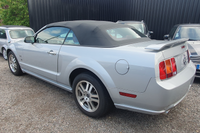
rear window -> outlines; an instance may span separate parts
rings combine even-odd
[[[25,38],[27,36],[33,36],[34,34],[35,33],[31,30],[12,30],[9,32],[12,39]]]
[[[116,41],[121,41],[133,39],[139,38],[146,37],[146,36],[137,30],[129,28],[117,28],[115,29],[110,29],[106,30],[106,31],[111,38]]]
[[[133,26],[134,27],[139,31],[144,34],[146,34],[146,30],[144,24],[140,23],[142,24],[139,23],[138,25],[137,23],[133,24],[129,23],[131,24],[127,24]]]

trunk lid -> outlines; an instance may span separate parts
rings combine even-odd
[[[140,57],[142,61],[142,58],[146,58],[146,61],[150,56],[154,55],[154,61],[153,60],[150,62],[154,62],[155,73],[155,75],[156,77],[160,77],[160,69],[159,67],[160,63],[164,61],[164,64],[166,67],[166,62],[165,61],[168,60],[169,64],[173,61],[171,60],[175,60],[176,70],[177,71],[173,74],[175,75],[182,71],[187,65],[188,64],[190,59],[189,58],[188,48],[187,41],[189,39],[178,39],[180,40],[166,41],[162,41],[152,40],[147,42],[131,44],[123,47],[124,50],[129,51],[140,53]],[[165,69],[164,71],[167,71],[166,68]]]
[[[164,62],[165,67],[164,70],[167,74],[169,72],[167,71],[171,72],[172,75],[168,74],[170,75],[165,74],[167,75],[166,79],[174,76],[182,71],[188,64],[190,59],[189,56],[187,41],[189,39],[181,39],[177,40],[164,42],[157,44],[150,45],[145,48],[146,49],[150,50],[155,51],[161,52],[163,56],[163,60],[159,60],[158,63],[165,61]],[[156,74],[159,78],[161,72],[159,66],[160,68],[160,64],[156,64],[157,70],[159,71],[156,71]],[[177,71],[173,72],[173,65],[172,60],[174,60],[175,58],[175,66],[176,70]],[[167,66],[167,60],[169,66],[171,65],[171,68]],[[170,69],[172,70],[168,70],[169,69]]]

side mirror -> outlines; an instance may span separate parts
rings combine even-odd
[[[34,40],[34,36],[27,36],[24,40],[25,43],[32,43],[32,45],[35,41]]]
[[[169,38],[169,34],[165,35],[164,35],[163,39],[164,37],[164,40],[168,40]]]
[[[149,31],[149,34],[153,34],[153,31]]]

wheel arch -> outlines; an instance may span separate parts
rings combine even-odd
[[[87,73],[97,78],[101,84],[105,87],[108,94],[112,101],[112,102],[116,101],[113,99],[115,99],[113,93],[113,89],[111,90],[105,82],[106,81],[102,81],[102,77],[104,80],[104,78],[97,74],[92,71],[89,70],[85,68],[77,68],[75,69],[71,72],[69,76],[69,82],[71,87],[72,85],[74,80],[76,76],[77,76],[82,73]]]
[[[7,50],[5,49],[7,49],[5,45],[5,43],[1,48],[1,53],[3,53],[3,49]]]
[[[85,68],[78,68],[74,70],[73,70],[70,75],[69,78],[70,86],[72,86],[74,80],[76,76],[77,76],[82,73],[87,73],[93,76],[94,76],[106,87],[104,84],[96,74],[89,70]]]
[[[7,49],[7,56],[9,52],[13,50],[10,49]]]
[[[17,52],[14,44],[10,44],[6,49],[7,56],[9,52],[12,51],[15,55],[18,59],[18,57]]]
[[[3,53],[3,48],[4,48],[3,46],[0,50],[2,50],[0,52]]]

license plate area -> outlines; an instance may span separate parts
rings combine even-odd
[[[182,64],[184,68],[188,63],[188,56],[186,51],[182,56]]]

